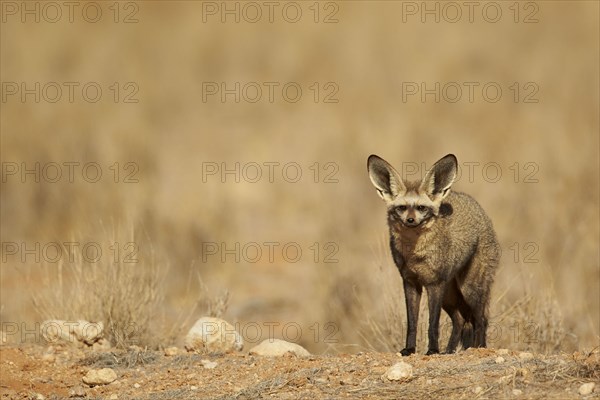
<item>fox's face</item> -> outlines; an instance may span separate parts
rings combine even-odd
[[[450,193],[450,188],[456,177],[457,171],[457,160],[454,155],[450,154],[437,161],[421,182],[404,182],[396,170],[386,161],[375,155],[371,155],[368,160],[368,169],[370,178],[378,193],[385,202],[388,208],[388,217],[391,223],[399,223],[406,228],[413,228],[425,225],[434,218],[438,216],[443,199]]]

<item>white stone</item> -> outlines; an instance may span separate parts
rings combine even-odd
[[[59,320],[48,320],[43,322],[40,329],[43,337],[47,342],[54,343],[60,341],[72,343],[82,343],[90,346],[102,338],[104,327],[103,322],[91,322],[84,320],[71,321]]]
[[[505,362],[505,359],[504,358],[499,356],[499,357],[496,358],[495,361],[496,364],[501,364]]]
[[[243,348],[243,339],[231,324],[219,318],[203,317],[198,320],[190,330],[186,336],[184,345],[187,351],[201,353],[201,352],[218,353],[223,353],[233,351],[241,351]]]
[[[258,345],[250,349],[249,353],[258,355],[263,356],[282,356],[287,353],[291,353],[297,356],[302,357],[310,356],[309,352],[301,346],[297,344],[278,339],[266,339]]]
[[[88,371],[88,372],[83,378],[83,382],[90,386],[103,385],[111,383],[117,379],[117,375],[115,371],[109,368],[104,368],[99,370],[93,369]]]
[[[203,359],[202,361],[201,359],[201,364],[202,364],[204,368],[209,369],[213,369],[217,366],[217,362],[212,361]]]
[[[386,371],[385,375],[388,380],[392,381],[396,381],[412,377],[413,373],[412,365],[404,362],[400,362],[395,364]]]
[[[514,396],[520,396],[522,394],[522,390],[518,389],[513,389],[513,391],[512,392]]]
[[[578,390],[578,393],[583,396],[588,395],[592,393],[595,387],[595,383],[594,382],[590,382],[581,385]]]

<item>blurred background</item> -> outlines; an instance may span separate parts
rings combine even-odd
[[[197,317],[211,313],[237,325],[249,345],[270,335],[298,342],[313,352],[393,351],[403,345],[405,320],[401,279],[390,257],[384,205],[370,184],[365,159],[374,152],[392,163],[407,179],[416,180],[445,153],[457,154],[462,175],[453,188],[473,195],[492,218],[503,252],[491,303],[490,346],[551,352],[598,346],[600,330],[599,219],[599,4],[579,1],[477,3],[472,10],[462,2],[274,2],[142,2],[76,2],[71,16],[66,5],[57,10],[39,2],[3,2],[1,33],[1,142],[2,176],[0,202],[2,247],[0,322],[30,329],[46,318],[103,320],[111,326],[112,341],[128,340],[155,347],[178,344]],[[427,318],[422,314],[418,343],[424,348]],[[136,326],[135,334],[118,334],[127,324]],[[87,254],[101,248],[101,256]]]

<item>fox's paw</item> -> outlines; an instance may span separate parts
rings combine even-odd
[[[400,354],[403,356],[408,356],[415,353],[415,349],[414,347],[412,348],[405,348],[400,351]]]
[[[439,354],[439,349],[429,349],[426,354],[427,355]]]

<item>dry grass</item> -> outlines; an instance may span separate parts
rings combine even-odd
[[[132,231],[126,236],[113,232],[108,239],[100,243],[95,242],[102,251],[100,258],[85,256],[83,252],[70,252],[72,256],[53,265],[47,265],[40,270],[34,270],[27,278],[29,282],[36,282],[41,279],[45,289],[32,291],[33,304],[42,319],[85,320],[105,323],[105,337],[114,345],[123,349],[132,344],[147,345],[152,337],[153,320],[164,299],[164,294],[159,284],[164,278],[165,269],[158,263],[151,251],[142,251],[137,247],[130,247],[128,243],[141,243]],[[108,249],[129,249],[127,255],[115,251],[108,254]]]

